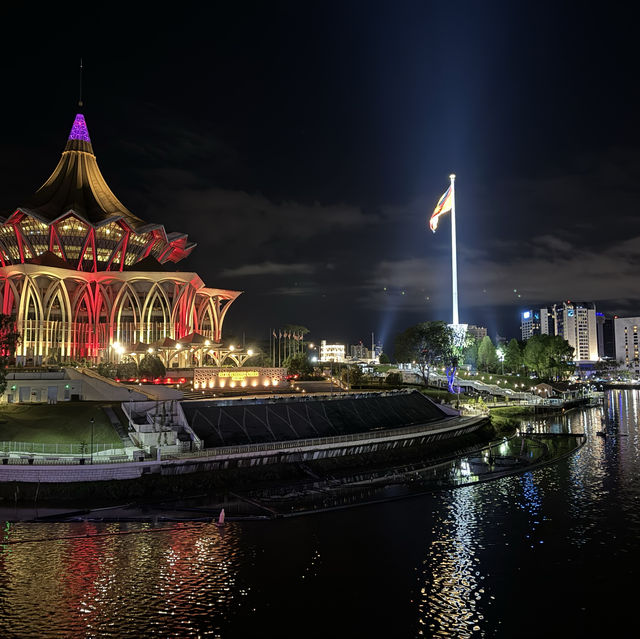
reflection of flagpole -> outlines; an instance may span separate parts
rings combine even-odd
[[[450,174],[451,186],[451,227],[452,249],[452,303],[453,309],[452,318],[452,322],[455,326],[459,323],[458,304],[457,273],[456,231],[455,206],[455,190],[454,188],[455,174]]]

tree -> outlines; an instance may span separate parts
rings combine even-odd
[[[449,365],[453,347],[453,331],[444,321],[434,321],[421,323],[411,327],[396,336],[394,343],[394,351],[398,362],[414,362],[421,374],[424,384],[428,386],[430,374],[433,367],[439,365]]]
[[[547,367],[545,348],[545,338],[550,337],[547,335],[535,335],[527,340],[523,355],[523,361],[525,366],[539,377],[543,377],[543,372]]]
[[[274,366],[271,356],[263,351],[259,351],[245,361],[245,366],[264,367],[270,367]]]
[[[163,377],[166,372],[165,366],[157,355],[149,354],[144,354],[146,355],[142,358],[138,367],[139,376],[151,378]]]
[[[138,368],[135,362],[131,361],[119,363],[116,368],[117,376],[120,379],[127,379],[136,378],[138,375]]]
[[[519,371],[523,364],[523,354],[521,344],[514,337],[508,344],[505,350],[504,357],[504,365],[507,370],[515,373]]]
[[[527,340],[524,352],[524,364],[540,378],[548,377],[558,379],[573,369],[570,362],[573,357],[574,350],[565,339],[560,336],[553,336],[544,334],[533,336]]]
[[[478,356],[477,363],[478,369],[483,369],[488,372],[496,370],[499,362],[495,347],[490,337],[484,336],[478,348]]]
[[[573,371],[574,367],[570,363],[574,355],[574,348],[568,342],[568,341],[557,335],[551,336],[547,343],[548,359],[548,367],[549,373],[557,380],[562,378],[568,373]]]
[[[385,379],[385,384],[392,386],[400,386],[403,382],[403,378],[401,372],[389,372]]]
[[[603,359],[596,362],[594,366],[594,371],[600,376],[609,376],[613,373],[619,368],[620,364],[614,359]]]
[[[97,365],[97,373],[101,376],[114,379],[117,375],[117,365],[112,362],[102,362]]]
[[[478,351],[478,343],[476,339],[470,338],[468,345],[464,349],[462,353],[462,360],[464,364],[467,364],[473,367],[477,367]]]
[[[347,384],[348,387],[359,386],[362,382],[364,376],[362,370],[359,366],[355,365],[350,365],[345,368],[342,372],[341,377],[343,382]]]
[[[297,375],[301,378],[312,376],[314,372],[313,366],[309,360],[307,353],[303,351],[304,352],[299,352],[288,357],[284,362],[284,366],[287,368],[290,375]]]
[[[16,349],[20,341],[20,335],[17,331],[15,321],[13,317],[9,315],[0,314],[0,393],[4,392],[6,385],[6,376],[5,369],[8,364],[15,362]]]
[[[389,364],[392,362],[391,361],[389,357],[386,353],[382,352],[379,357],[379,363],[382,364]]]

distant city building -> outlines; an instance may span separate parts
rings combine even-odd
[[[467,325],[467,334],[471,335],[476,341],[482,340],[483,338],[487,336],[487,328],[473,325]]]
[[[615,337],[614,318],[608,318],[602,313],[596,311],[596,326],[597,334],[598,354],[600,358],[616,359]]]
[[[350,357],[355,359],[366,360],[371,359],[371,351],[360,342],[359,344],[353,345],[350,346]]]
[[[521,312],[521,337],[524,342],[533,336],[541,334],[540,309],[529,309]]]
[[[540,334],[558,335],[564,338],[574,349],[574,361],[598,361],[598,351],[595,304],[586,302],[576,303],[568,301],[557,304],[554,304],[550,307],[540,309]]]
[[[327,344],[326,340],[322,340],[320,346],[319,360],[322,362],[345,362],[345,344]]]
[[[637,374],[640,373],[640,366],[638,336],[638,326],[640,326],[640,317],[632,317],[628,318],[614,318],[616,359],[619,363],[632,370]]]

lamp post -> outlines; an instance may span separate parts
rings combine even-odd
[[[95,421],[93,417],[90,418],[91,430],[90,459],[90,463],[93,464],[93,456],[94,434],[94,423]]]
[[[333,394],[333,369],[332,365],[333,363],[333,359],[331,359],[330,362],[330,391],[331,397]]]
[[[131,428],[132,420],[132,390],[129,386],[128,390],[129,408],[129,421],[128,430],[132,429]]]

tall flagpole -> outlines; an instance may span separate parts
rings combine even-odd
[[[456,231],[455,204],[455,192],[454,185],[456,174],[450,174],[452,203],[451,204],[451,227],[452,249],[452,298],[453,314],[452,321],[453,325],[459,325],[458,302],[457,275]]]

